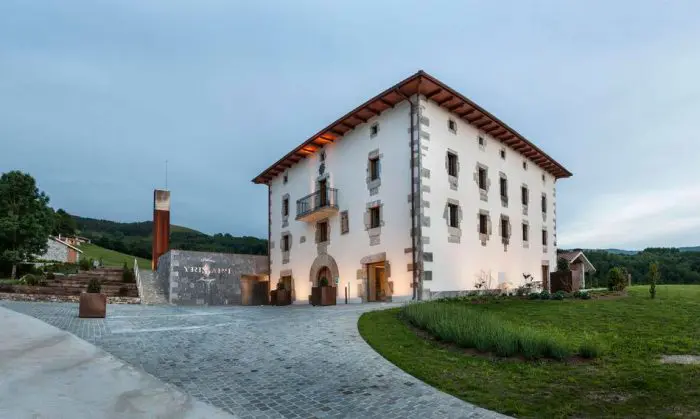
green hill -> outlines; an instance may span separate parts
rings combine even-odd
[[[152,251],[152,221],[124,223],[74,216],[78,234],[91,239],[93,243],[100,247],[128,255],[133,255],[150,260]],[[209,235],[183,226],[171,225],[170,245],[172,249],[248,254],[267,254],[267,240],[246,236],[238,237],[227,234],[221,234]]]
[[[79,247],[83,254],[81,257],[91,258],[97,260],[101,259],[105,266],[122,267],[125,261],[128,266],[132,266],[135,258],[136,258],[140,269],[145,269],[150,270],[151,266],[151,262],[150,259],[140,258],[108,249],[103,248],[95,244],[89,244],[85,243]]]

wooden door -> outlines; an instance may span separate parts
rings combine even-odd
[[[542,265],[542,283],[543,289],[548,290],[549,290],[550,287],[549,282],[549,266],[547,265]]]
[[[324,180],[320,180],[318,183],[319,193],[319,206],[323,207],[327,205],[328,193],[327,186],[327,182],[324,178]]]

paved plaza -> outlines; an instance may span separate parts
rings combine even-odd
[[[35,317],[47,323],[70,332],[128,363],[149,373],[167,383],[177,386],[191,396],[243,418],[353,418],[357,417],[406,418],[494,418],[503,416],[474,406],[439,391],[406,374],[373,351],[358,334],[357,321],[362,312],[386,307],[390,304],[342,305],[331,307],[291,306],[287,307],[195,307],[109,305],[107,319],[77,319],[77,305],[69,303],[35,303],[0,301],[0,306]]]

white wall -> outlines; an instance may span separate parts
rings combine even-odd
[[[409,103],[404,102],[354,129],[340,140],[326,146],[326,172],[331,173],[328,182],[329,186],[338,189],[339,212],[329,219],[330,237],[327,253],[334,258],[338,265],[340,282],[337,302],[341,304],[344,294],[343,288],[349,284],[349,297],[356,302],[358,297],[358,285],[362,285],[362,280],[357,278],[357,270],[361,268],[360,260],[365,256],[384,252],[391,265],[390,281],[394,283],[394,300],[411,296],[411,272],[407,272],[407,264],[411,262],[411,253],[405,253],[403,249],[411,247],[410,228],[410,204],[407,199],[410,191]],[[319,165],[319,151],[287,169],[288,183],[283,185],[283,173],[276,177],[271,183],[271,240],[275,243],[271,253],[271,287],[275,286],[283,270],[292,270],[297,302],[306,302],[311,291],[310,269],[317,255],[314,224],[295,220],[297,200],[315,191]],[[364,224],[367,203],[380,199],[383,205],[383,225],[379,244],[370,246],[370,239]],[[381,155],[381,184],[378,195],[371,196],[366,183],[368,154],[378,148]],[[292,234],[289,264],[282,264],[281,235],[287,231]],[[282,198],[286,192],[290,194],[289,226],[282,229]],[[349,210],[349,234],[340,235],[340,211]],[[369,127],[375,122],[379,122],[379,134],[371,139]],[[305,243],[299,243],[302,236],[306,239]]]
[[[517,286],[523,283],[523,273],[531,273],[537,281],[542,279],[542,264],[549,262],[551,272],[556,269],[556,254],[553,217],[555,178],[530,160],[526,171],[522,166],[524,156],[507,147],[505,161],[500,156],[501,142],[485,134],[486,144],[484,151],[478,145],[478,130],[455,116],[451,116],[457,123],[457,133],[453,134],[448,128],[449,113],[432,102],[421,100],[424,106],[423,115],[429,118],[429,126],[422,129],[430,133],[430,140],[422,143],[428,146],[423,158],[423,167],[430,170],[430,178],[422,181],[431,188],[422,198],[430,200],[430,208],[425,208],[425,215],[430,216],[430,227],[423,227],[423,236],[429,236],[430,243],[424,246],[424,252],[433,252],[433,262],[425,262],[424,269],[432,271],[432,280],[423,282],[423,288],[432,291],[455,291],[472,289],[481,272],[490,273],[493,279],[492,288],[497,286],[500,278]],[[448,243],[448,223],[443,217],[447,198],[458,199],[464,216],[460,224],[461,232],[460,243]],[[457,192],[450,189],[445,161],[448,148],[457,151],[459,160],[459,184]],[[477,163],[488,165],[488,177],[491,183],[488,192],[488,203],[481,200],[478,186],[474,179]],[[482,246],[478,232],[477,216],[479,209],[489,210],[491,219],[492,231],[486,246]],[[501,241],[499,223],[501,213],[509,216],[511,225],[510,244],[505,252]],[[508,208],[503,208],[500,200],[499,170],[507,174],[509,199]],[[520,188],[523,182],[529,186],[530,203],[527,216],[522,215]],[[523,247],[521,221],[524,217],[529,221],[530,231],[529,249]],[[543,222],[540,202],[542,191],[547,194],[547,219]],[[546,226],[548,231],[547,253],[543,252],[541,233],[542,226]]]

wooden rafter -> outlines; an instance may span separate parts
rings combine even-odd
[[[451,112],[455,112],[458,109],[468,104],[464,103],[466,102],[461,102],[446,108],[447,110]]]
[[[373,113],[375,116],[379,116],[380,114],[380,112],[374,109],[368,105],[364,108],[366,109]]]
[[[436,103],[440,106],[453,100],[455,97],[451,95],[450,94],[447,98],[438,102],[437,100]]]
[[[356,113],[351,116],[365,123],[369,120],[365,118],[358,115],[360,114]]]
[[[388,101],[382,97],[381,97],[377,99],[379,100],[379,101],[387,106],[388,106],[392,108],[396,105]]]
[[[434,97],[438,95],[443,92],[443,89],[438,87],[436,90],[430,93],[426,94],[426,99],[430,100]]]
[[[481,128],[491,124],[494,121],[492,121],[486,117],[485,116],[486,121],[483,123],[478,124],[474,124],[475,127],[479,129],[481,129]],[[483,119],[485,118],[480,118]]]

